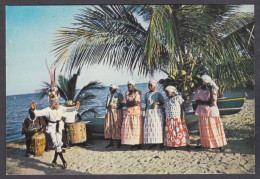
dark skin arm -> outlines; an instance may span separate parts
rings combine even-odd
[[[127,101],[126,103],[126,107],[132,107],[137,105],[135,101]]]
[[[213,100],[214,102],[213,95],[213,91],[211,90],[213,90],[212,86],[209,86],[210,96],[209,105],[210,107],[213,106]]]
[[[28,132],[28,131],[27,127],[25,123],[26,123],[26,119],[23,124],[22,122],[22,130],[21,134],[24,134]]]
[[[39,121],[40,119],[40,125],[41,123],[42,127],[39,132],[42,133],[43,133],[46,128],[47,124],[46,125],[45,117],[40,117]]]
[[[185,113],[184,109],[184,105],[182,103],[181,108],[181,115],[182,123],[185,124],[185,118],[184,117]]]
[[[79,115],[81,114],[77,114],[78,120],[76,121],[81,121],[82,119],[83,118]]]

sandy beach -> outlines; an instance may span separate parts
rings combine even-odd
[[[149,150],[149,145],[143,145],[143,150],[131,150],[129,146],[123,146],[118,149],[114,147],[106,149],[105,147],[109,141],[102,139],[96,139],[92,141],[94,148],[85,148],[82,146],[74,146],[66,150],[64,156],[68,163],[68,167],[65,170],[61,168],[62,161],[58,158],[58,166],[54,168],[50,166],[54,155],[54,151],[46,152],[41,157],[25,157],[25,140],[19,140],[12,142],[6,143],[6,175],[85,175],[100,174],[104,175],[109,174],[255,174],[255,147],[254,143],[255,115],[255,100],[247,99],[243,108],[239,113],[222,117],[223,124],[227,139],[228,144],[224,153],[220,152],[216,149],[194,149],[199,141],[199,135],[195,132],[190,134],[192,151],[188,152],[185,147],[177,150],[171,150],[167,148],[161,149],[157,147]],[[194,131],[197,127],[197,123],[196,116],[191,116],[186,119],[189,131]]]

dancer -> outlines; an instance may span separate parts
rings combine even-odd
[[[116,84],[112,84],[109,89],[110,93],[109,95],[108,93],[106,104],[106,109],[107,109],[105,118],[104,123],[104,134],[105,138],[110,140],[109,144],[104,148],[106,148],[110,147],[114,145],[113,140],[118,140],[117,147],[118,149],[121,145],[121,128],[123,117],[123,112],[122,107],[123,96],[119,91],[119,89],[117,85]]]
[[[201,85],[196,91],[194,98],[196,101],[198,105],[195,113],[199,118],[198,123],[200,135],[201,146],[198,147],[211,148],[219,148],[219,149],[222,153],[225,149],[225,147],[223,146],[227,144],[225,134],[223,128],[222,122],[219,114],[219,110],[216,103],[217,99],[217,93],[218,87],[215,83],[211,78],[211,77],[207,75],[203,75],[202,77],[201,75]]]
[[[156,91],[157,83],[156,81],[152,80],[150,82],[149,80],[148,88],[150,91],[145,94],[145,105],[146,103],[145,110],[144,131],[144,144],[154,144],[149,148],[152,148],[156,146],[156,144],[161,144],[159,148],[163,148],[163,132],[164,117],[162,112],[162,108],[164,104],[164,100],[163,97],[160,92]]]
[[[123,144],[134,145],[130,148],[134,149],[135,148],[140,149],[142,148],[141,144],[143,143],[143,121],[142,116],[141,97],[141,93],[135,88],[135,84],[134,81],[130,80],[129,82],[128,80],[128,92],[125,93],[125,98],[123,101],[125,107],[126,105],[126,108],[123,119],[121,131],[121,143]]]
[[[59,103],[59,98],[60,94],[57,87],[55,87],[55,68],[53,73],[51,73],[48,67],[46,61],[46,65],[50,75],[51,83],[51,87],[46,91],[49,97],[50,106],[44,109],[40,110],[36,110],[36,105],[37,104],[32,101],[31,103],[31,107],[29,111],[30,115],[33,113],[37,116],[45,116],[48,120],[48,124],[46,128],[46,132],[49,133],[55,148],[55,153],[54,158],[52,162],[52,166],[54,167],[58,164],[56,162],[57,158],[58,154],[59,155],[62,161],[64,170],[67,166],[67,163],[64,158],[62,154],[62,150],[61,147],[63,143],[62,142],[62,131],[64,127],[62,120],[63,119],[65,118],[62,117],[63,113],[68,112],[72,112],[78,109],[80,104],[78,101],[76,107],[68,107],[60,106]]]
[[[174,148],[184,146],[186,146],[188,151],[190,150],[189,145],[190,141],[187,128],[184,117],[184,111],[183,102],[184,102],[183,98],[179,95],[177,90],[176,87],[172,86],[166,86],[165,91],[166,95],[168,98],[165,103],[166,122],[165,127],[165,134],[164,145],[170,147]]]

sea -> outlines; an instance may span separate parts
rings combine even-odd
[[[41,100],[36,99],[36,93],[32,94],[28,94],[14,95],[6,96],[6,142],[14,141],[15,140],[24,138],[24,135],[21,134],[22,126],[23,121],[29,116],[28,110],[29,110],[31,100],[35,101],[37,105],[37,109],[41,109],[46,108],[49,104],[47,96]],[[107,96],[109,93],[109,85],[103,90],[96,90],[91,92],[97,97],[91,101],[94,102],[87,106],[80,106],[84,109],[94,108],[100,115],[100,117],[104,117],[106,112],[105,105]],[[248,98],[254,98],[254,90],[236,90],[234,91],[225,92],[223,96],[236,97],[240,97],[247,93]],[[148,83],[140,83],[135,85],[138,90],[141,91],[141,103],[143,107],[145,106],[144,99],[144,95],[148,90]],[[127,90],[127,85],[119,85],[120,91],[124,94]],[[157,91],[161,92],[165,100],[166,98],[165,94],[159,84]],[[60,105],[64,105],[65,101],[60,97]]]

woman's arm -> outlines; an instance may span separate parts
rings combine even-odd
[[[119,110],[121,107],[122,109],[124,105],[123,100],[123,95],[120,93],[118,93],[119,107],[118,105]]]
[[[213,94],[213,90],[212,86],[209,86],[210,96],[209,102],[209,106],[213,106],[214,99]]]
[[[154,102],[152,106],[153,110],[156,106],[156,105],[163,106],[164,104],[164,100],[162,95],[160,94],[162,93],[158,93],[158,101]]]
[[[185,124],[185,115],[184,106],[185,105],[181,104],[181,115],[182,123]]]

